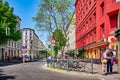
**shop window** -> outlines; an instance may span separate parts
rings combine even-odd
[[[116,45],[116,50],[118,50],[118,45]]]
[[[101,7],[102,17],[104,14],[104,1],[100,6]]]
[[[111,46],[112,50],[114,50],[114,45]]]
[[[96,50],[94,51],[95,53],[95,58],[97,58]]]

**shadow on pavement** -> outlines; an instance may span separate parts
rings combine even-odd
[[[12,65],[23,63],[21,61],[15,62],[14,61],[10,62],[7,62],[3,61],[5,62],[0,62],[0,67]]]
[[[0,70],[0,80],[4,80],[15,79],[15,76],[9,76],[5,74],[2,73],[4,72],[1,68]]]

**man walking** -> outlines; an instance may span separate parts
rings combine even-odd
[[[107,55],[107,51],[104,47],[101,51],[102,51],[102,74],[105,75],[107,74],[107,61],[106,56],[107,58],[106,53]]]
[[[113,63],[113,60],[114,56],[111,48],[109,48],[106,56],[108,57],[106,57],[107,59],[107,73],[112,73],[113,68],[112,70]]]

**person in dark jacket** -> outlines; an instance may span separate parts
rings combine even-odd
[[[112,73],[112,72],[113,68],[112,70],[113,63],[111,61],[113,57],[114,56],[111,48],[109,48],[106,56],[108,57],[106,57],[107,59],[107,73]]]

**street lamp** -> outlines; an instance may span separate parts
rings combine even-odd
[[[115,32],[115,37],[119,38],[118,39],[118,72],[120,75],[120,11],[119,9],[118,16],[118,28]]]

